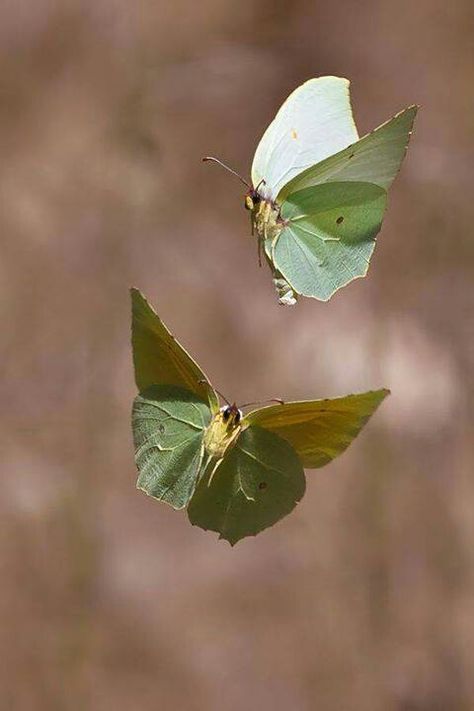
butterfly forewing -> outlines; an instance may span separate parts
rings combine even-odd
[[[305,468],[316,468],[325,465],[344,451],[358,434],[383,400],[390,393],[385,388],[377,391],[373,391],[331,399],[287,403],[258,409],[245,416],[244,422],[264,428],[286,440],[298,454]]]
[[[349,95],[349,80],[330,76],[311,79],[296,89],[284,103],[262,137],[255,154],[252,167],[252,183],[255,188],[260,185],[259,191],[264,196],[275,200],[281,189],[296,176],[306,169],[358,140],[358,135],[353,119]]]
[[[344,149],[294,176],[281,188],[277,198],[279,204],[283,203],[292,193],[311,186],[330,181],[353,181],[373,183],[387,190],[396,176],[406,152],[418,106],[411,106],[356,142]]]
[[[219,408],[218,398],[203,372],[195,362],[170,333],[156,313],[138,289],[131,289],[132,307],[132,341],[135,378],[139,392],[152,385],[161,384],[174,385],[186,388],[203,400],[208,401],[215,413]]]
[[[303,496],[305,489],[305,479],[302,465],[293,448],[278,435],[256,426],[251,426],[241,432],[235,444],[226,454],[210,480],[208,475],[201,480],[188,507],[188,513],[191,523],[217,532],[233,545],[242,538],[253,535],[275,523],[289,513]]]
[[[164,501],[177,509],[185,507],[191,498],[201,471],[203,456],[203,439],[204,431],[211,419],[211,411],[206,403],[188,390],[173,386],[154,385],[146,389],[135,399],[132,414],[132,424],[135,448],[135,459],[139,472],[137,487],[153,497]]]

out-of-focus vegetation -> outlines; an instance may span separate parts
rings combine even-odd
[[[474,460],[472,419],[474,274],[472,1],[282,2],[73,0],[26,0],[1,7],[0,39],[2,209],[0,279],[2,330],[2,465],[0,552],[2,561],[0,707],[17,711],[207,709],[411,711],[466,710],[474,707]],[[330,467],[309,473],[307,495],[289,519],[234,549],[188,524],[187,518],[136,493],[129,415],[134,389],[130,356],[128,286],[133,283],[146,291],[165,321],[228,397],[243,401],[269,397],[314,397],[388,386],[393,394],[351,449]],[[413,101],[422,104],[415,137],[392,196],[368,279],[355,281],[326,304],[304,300],[293,309],[278,308],[269,276],[260,272],[238,182],[200,162],[202,154],[217,154],[245,173],[258,139],[282,100],[301,81],[324,73],[351,77],[355,116],[362,133]]]

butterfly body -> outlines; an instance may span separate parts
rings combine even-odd
[[[268,265],[272,273],[274,285],[278,295],[280,305],[294,305],[298,299],[297,295],[292,287],[275,266],[272,257],[273,248],[277,241],[280,233],[287,224],[281,214],[281,208],[273,201],[258,194],[255,195],[247,194],[245,203],[246,209],[250,210],[251,216],[252,235],[257,234],[259,262],[261,266],[261,255],[264,254]]]

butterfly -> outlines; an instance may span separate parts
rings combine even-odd
[[[304,467],[317,468],[325,465],[345,450],[390,391],[384,389],[332,399],[286,402],[254,409],[246,414],[233,402],[220,406],[219,396],[201,369],[171,334],[139,290],[132,288],[132,344],[136,385],[139,391],[132,409],[132,425],[138,474],[137,487],[149,495],[178,509],[186,508],[190,522],[206,530],[215,531],[232,545],[244,537],[253,535],[274,524],[292,511],[305,492]]]
[[[239,178],[249,189],[245,197],[245,206],[250,212],[252,233],[257,235],[260,264],[263,253],[272,273],[280,305],[294,305],[300,295],[326,301],[339,289],[354,279],[366,275],[386,206],[388,189],[396,176],[405,155],[418,106],[410,106],[360,139],[353,119],[349,94],[349,81],[345,78],[326,76],[311,79],[296,89],[283,104],[259,143],[253,160],[250,183],[218,159],[209,156],[202,160],[217,162]]]

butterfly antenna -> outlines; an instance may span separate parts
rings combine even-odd
[[[242,404],[240,406],[241,408],[249,406],[257,405],[261,405],[266,403],[270,403],[272,402],[280,404],[285,404],[283,399],[277,398],[273,398],[267,400],[251,402]]]
[[[251,190],[251,185],[238,173],[220,160],[216,158],[211,156],[201,158],[203,162],[214,162],[218,164],[229,172],[234,175],[245,185]]]
[[[208,382],[207,380],[201,379],[200,378],[199,383],[205,384],[210,390],[214,390],[227,404],[230,408],[231,407],[231,403],[229,401],[217,388],[213,388]]]

